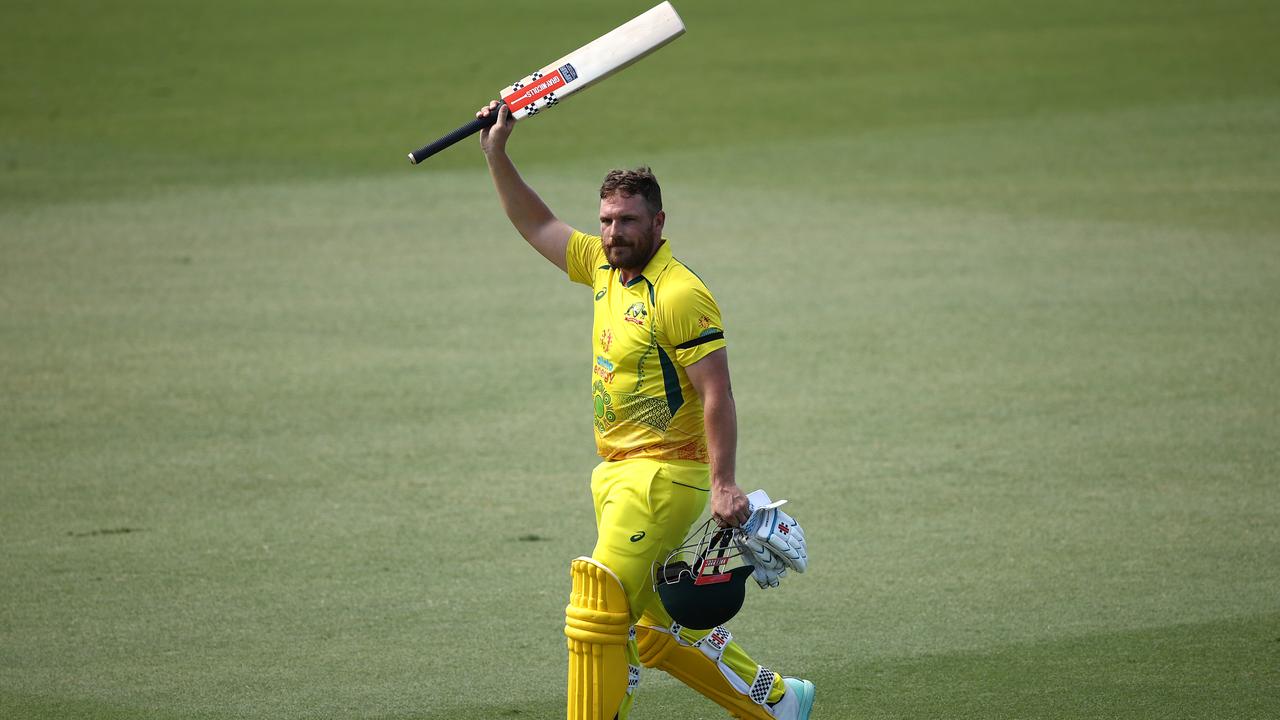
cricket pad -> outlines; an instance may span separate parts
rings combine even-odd
[[[765,702],[774,684],[775,673],[759,666],[754,684],[747,686],[733,675],[733,671],[722,663],[720,656],[731,637],[723,628],[717,628],[704,641],[694,645],[684,644],[669,630],[636,625],[636,634],[640,660],[644,666],[660,669],[724,708],[734,717],[743,720],[776,720]],[[730,676],[739,682],[731,682]]]
[[[630,636],[630,611],[627,596],[623,586],[614,573],[600,563],[588,557],[579,557],[571,563],[572,589],[569,604],[566,608],[565,632],[569,654],[567,720],[613,720],[626,715],[623,705],[628,698],[630,672],[626,649]]]

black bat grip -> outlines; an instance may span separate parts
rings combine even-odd
[[[410,162],[415,165],[420,163],[427,158],[480,131],[493,126],[498,119],[499,109],[492,109],[487,116],[480,117],[456,129],[433,142],[419,149],[408,154]]]

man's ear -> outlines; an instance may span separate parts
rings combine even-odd
[[[654,216],[654,226],[657,231],[657,234],[660,236],[665,224],[665,210],[661,210]]]

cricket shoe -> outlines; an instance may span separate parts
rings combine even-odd
[[[812,682],[800,678],[784,677],[784,683],[786,691],[782,698],[770,708],[775,720],[809,720],[815,696],[815,688]]]

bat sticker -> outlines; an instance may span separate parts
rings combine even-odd
[[[565,82],[560,71],[556,70],[548,75],[542,75],[535,73],[531,84],[523,88],[518,88],[511,94],[503,97],[503,101],[507,104],[512,113],[532,104],[546,95],[563,86]]]

